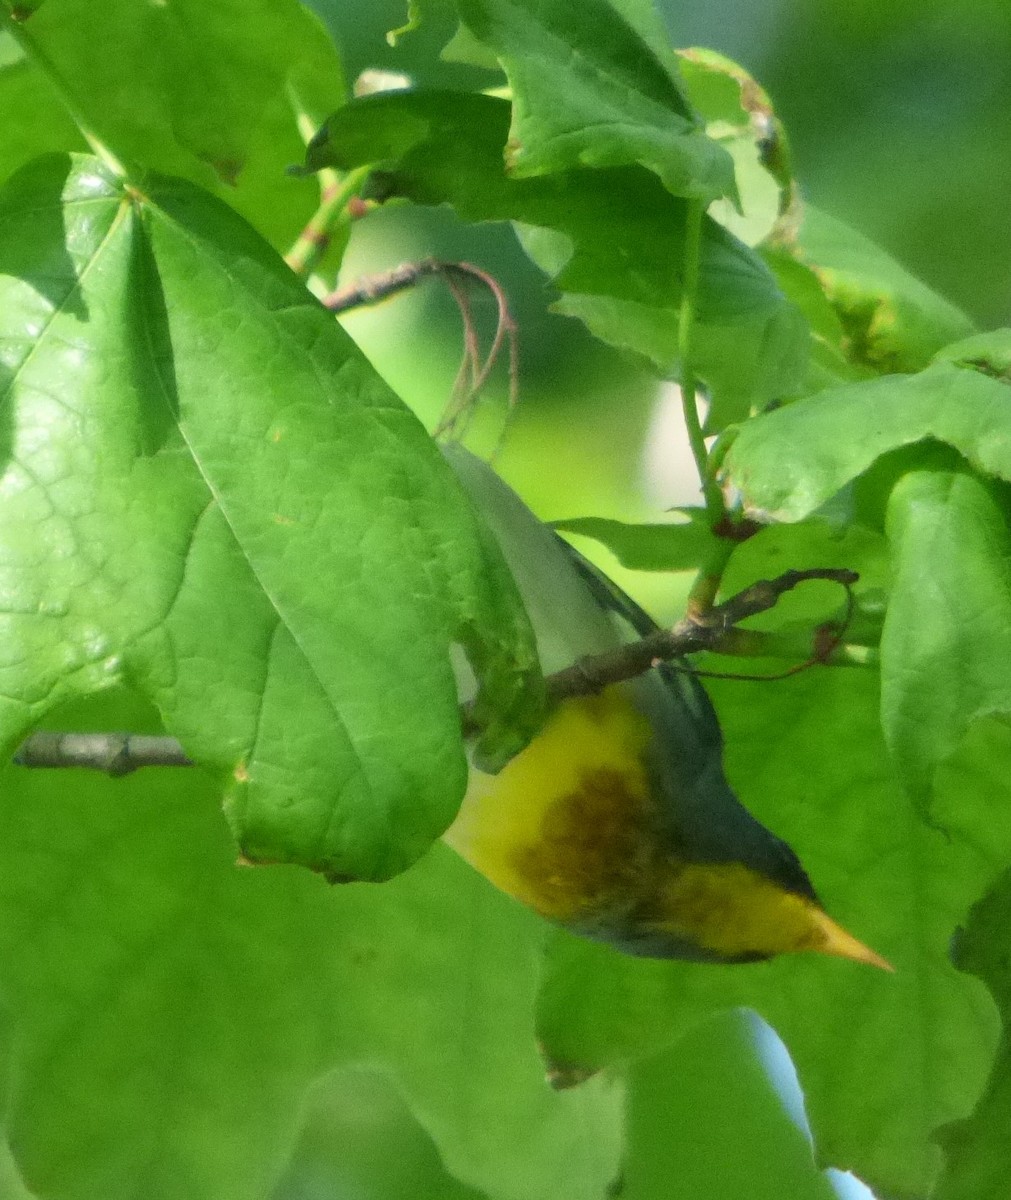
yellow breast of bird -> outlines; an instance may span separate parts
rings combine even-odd
[[[651,735],[649,721],[631,705],[626,689],[617,686],[596,695],[565,700],[532,743],[495,777],[474,771],[462,809],[444,839],[496,885],[551,920],[571,925],[602,911],[626,911],[651,889],[657,869],[655,818],[643,756]]]
[[[809,897],[789,891],[762,873],[732,859],[694,861],[690,848],[682,844],[670,813],[660,813],[645,765],[647,748],[654,734],[647,718],[633,705],[628,688],[618,684],[597,695],[564,700],[529,746],[495,776],[473,770],[466,798],[444,840],[500,889],[552,921],[637,954],[661,957],[704,957],[735,962],[790,951],[814,949],[882,962],[829,920]]]

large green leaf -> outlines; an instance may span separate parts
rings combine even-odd
[[[344,85],[339,58],[317,18],[296,0],[183,0],[169,4],[138,4],[131,0],[109,0],[97,6],[86,0],[47,0],[27,20],[11,25],[26,51],[25,59],[0,73],[0,100],[14,139],[4,138],[0,177],[42,152],[82,148],[81,138],[64,113],[65,105],[118,159],[183,176],[221,194],[281,250],[291,242],[318,202],[317,188],[286,176],[284,167],[300,158],[304,148],[294,117],[302,110],[316,123],[344,99]]]
[[[0,194],[0,300],[8,462],[2,480],[4,626],[0,730],[8,746],[57,702],[126,679],[153,699],[194,758],[234,773],[228,816],[248,858],[301,862],[332,875],[385,878],[414,860],[451,820],[466,780],[449,646],[462,641],[484,682],[488,710],[528,709],[535,661],[532,637],[502,560],[421,427],[379,380],[330,317],[241,219],[188,183],[155,181],[141,189],[112,179],[95,160],[54,157],[24,170]]]
[[[839,386],[748,422],[739,429],[725,461],[728,477],[742,492],[747,505],[773,519],[791,521],[807,516],[890,451],[929,439],[949,444],[983,473],[1011,480],[1011,389],[1006,381],[978,369],[942,360],[916,374],[883,377]]]
[[[959,931],[952,952],[958,967],[984,981],[1000,1010],[1004,1026],[997,1057],[985,1092],[971,1118],[939,1130],[938,1138],[947,1153],[946,1169],[936,1193],[937,1200],[998,1200],[1006,1194],[1011,1168],[1009,1117],[1011,1110],[1011,1045],[1007,1034],[1011,1013],[1011,972],[1009,968],[1009,930],[1011,926],[1011,872],[1006,872],[971,912],[965,927]]]
[[[970,905],[1011,857],[1011,823],[1004,819],[1011,773],[1011,730],[995,722],[975,726],[957,754],[941,767],[932,820],[927,822],[901,789],[880,734],[876,677],[860,669],[824,668],[772,684],[712,682],[724,730],[728,776],[751,811],[797,850],[830,914],[895,963],[894,977],[837,961],[795,957],[729,971],[686,964],[638,961],[559,933],[552,940],[540,1011],[540,1032],[548,1055],[574,1074],[654,1053],[715,1011],[738,1005],[752,1006],[780,1032],[799,1071],[819,1155],[826,1163],[855,1172],[886,1194],[924,1194],[939,1165],[932,1129],[970,1112],[986,1076],[997,1037],[996,1013],[979,983],[955,971],[947,958],[951,935]],[[857,556],[852,545],[804,544],[804,554],[790,554],[789,528],[758,535],[736,552],[728,590],[791,566],[850,564],[874,586],[883,574],[880,551]],[[771,559],[764,544],[773,533],[776,556]]]
[[[1011,580],[1009,576],[1006,486],[970,474],[966,461],[986,476],[1011,479],[1011,390],[1000,369],[1007,335],[989,335],[948,346],[938,361],[917,375],[885,377],[834,388],[743,425],[726,458],[727,472],[752,509],[779,519],[797,520],[816,509],[883,459],[880,469],[863,490],[870,496],[883,488],[887,498],[888,529],[894,556],[893,592],[882,644],[882,717],[887,740],[916,799],[925,804],[936,765],[954,749],[970,722],[982,714],[1011,711],[1011,690],[1004,665],[1011,655]]]
[[[513,90],[513,115],[505,161],[517,177],[564,171],[577,166],[608,167],[636,163],[657,174],[671,194],[709,201],[735,192],[730,155],[708,138],[685,98],[678,75],[677,59],[671,48],[648,43],[607,0],[584,0],[577,5],[568,0],[455,0],[462,19],[474,35],[498,55]]]
[[[5,993],[0,1011],[0,1101],[4,1113],[8,1112],[11,1100],[11,1077],[14,1065],[13,1043],[15,1034],[14,1026]],[[6,1126],[4,1122],[0,1144],[0,1195],[6,1200],[38,1200],[26,1186],[16,1159],[11,1150]]]
[[[247,869],[235,865],[234,846],[220,812],[217,782],[200,771],[149,770],[117,781],[84,772],[43,772],[11,767],[4,771],[0,845],[0,970],[13,1033],[6,1129],[24,1177],[41,1200],[246,1200],[269,1193],[296,1141],[310,1084],[332,1070],[358,1065],[390,1073],[453,1174],[497,1200],[582,1200],[602,1196],[618,1167],[622,1091],[602,1081],[563,1096],[549,1088],[531,1034],[543,924],[499,893],[442,846],[391,884],[329,887],[318,877],[290,867]],[[150,714],[118,695],[58,715],[61,728],[150,727]]]
[[[513,220],[536,229],[523,237],[525,248],[564,294],[555,309],[582,319],[600,338],[650,357],[663,371],[676,370],[678,313],[684,269],[686,202],[669,194],[650,173],[638,167],[574,168],[546,176],[516,178],[506,172],[501,159],[508,135],[509,104],[489,96],[434,92],[405,92],[369,97],[351,104],[332,116],[308,150],[307,167],[313,171],[330,164],[344,169],[375,163],[374,186],[379,196],[402,196],[427,206],[449,201],[461,216],[473,221]],[[703,221],[693,367],[709,386],[722,420],[742,416],[753,406],[796,389],[804,372],[808,333],[797,310],[785,299],[761,258],[707,216]]]
[[[273,1200],[292,1200],[296,1198],[353,1196],[368,1200],[481,1200],[486,1196],[449,1175],[432,1141],[411,1112],[389,1071],[354,1068],[332,1071],[310,1089],[303,1108],[304,1118],[299,1140],[272,1195]]]
[[[882,722],[888,744],[913,795],[922,803],[928,802],[936,766],[955,749],[972,720],[991,713],[1011,713],[1011,537],[1008,529],[1009,489],[971,474],[951,451],[942,450],[897,480],[888,501],[887,530],[893,553],[893,582],[881,643],[882,687]]]
[[[18,167],[42,153],[61,150],[86,150],[87,143],[70,116],[53,94],[52,87],[41,70],[24,54],[6,31],[0,30],[0,47],[8,50],[0,67],[0,98],[5,116],[3,136],[0,140],[0,182]]]

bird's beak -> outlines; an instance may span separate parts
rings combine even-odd
[[[810,947],[819,952],[860,962],[894,973],[895,968],[885,959],[855,938],[820,909],[811,914],[822,940]]]

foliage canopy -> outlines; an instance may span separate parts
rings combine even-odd
[[[7,766],[0,817],[0,992],[4,1005],[2,1194],[46,1200],[342,1194],[574,1199],[742,1194],[724,1151],[729,1138],[751,1141],[748,1194],[832,1194],[760,1065],[770,1043],[752,1008],[781,1034],[799,1073],[819,1162],[854,1171],[886,1196],[999,1197],[1007,1177],[1007,909],[1011,892],[1010,334],[985,333],[868,241],[802,201],[769,99],[738,67],[703,51],[678,55],[642,0],[415,0],[412,21],[460,18],[455,53],[497,66],[509,92],[402,90],[349,100],[334,45],[297,0],[155,4],[46,0],[0,7],[0,177],[0,437],[0,733],[9,753],[35,728],[165,730],[181,741],[198,770],[151,769],[121,780]],[[536,727],[543,698],[528,621],[504,563],[417,418],[282,258],[321,203],[332,241],[312,286],[331,289],[355,213],[449,205],[463,223],[508,222],[560,314],[581,324],[595,355],[708,392],[707,510],[648,526],[577,511],[566,525],[639,569],[720,572],[725,593],[793,566],[859,570],[858,609],[837,662],[766,686],[714,681],[731,778],[751,809],[797,849],[834,913],[897,965],[892,979],[837,962],[783,961],[734,969],[634,960],[551,929],[492,889],[439,842],[467,778],[449,648],[461,644],[479,681],[485,754],[501,759]],[[746,671],[804,656],[812,627],[839,615],[817,591],[769,613]],[[730,547],[711,530],[726,495],[763,526]],[[624,395],[615,387],[603,422],[622,425]]]

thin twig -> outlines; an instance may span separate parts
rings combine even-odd
[[[113,776],[124,775],[142,767],[153,766],[179,767],[196,765],[187,756],[176,739],[166,736],[137,735],[126,733],[74,733],[39,731],[29,737],[14,756],[14,762],[20,766],[59,768],[74,767],[96,769]]]
[[[322,299],[324,304],[330,311],[338,314],[357,308],[377,303],[416,284],[421,278],[436,273],[436,261],[431,259],[413,263],[406,263],[379,274],[360,277],[350,284],[335,290]]]
[[[446,280],[460,311],[464,329],[464,353],[447,408],[435,432],[436,438],[453,429],[487,381],[504,345],[508,343],[509,407],[514,407],[518,388],[518,340],[516,323],[510,311],[504,290],[494,276],[472,263],[444,261],[431,258],[401,265],[379,274],[363,277],[323,298],[324,306],[338,314],[377,303],[413,286],[425,277],[440,276]],[[492,343],[483,361],[472,316],[469,297],[460,284],[477,280],[493,295],[497,308],[497,324]]]
[[[850,593],[858,578],[856,573],[844,569],[817,568],[805,570],[791,570],[773,580],[758,581],[725,602],[700,613],[691,613],[671,629],[661,629],[637,642],[627,644],[605,653],[584,658],[571,666],[548,677],[546,681],[549,695],[554,701],[571,696],[597,693],[608,685],[632,678],[661,663],[705,650],[712,650],[740,621],[772,608],[785,593],[810,580],[827,580],[838,583]]]
[[[444,278],[460,312],[464,338],[464,348],[459,367],[450,392],[450,399],[445,408],[436,432],[436,436],[451,428],[462,438],[464,431],[459,425],[460,418],[473,407],[471,401],[477,393],[477,382],[481,367],[480,343],[472,313],[470,296],[462,280],[448,273]]]
[[[811,654],[799,663],[777,672],[757,675],[741,673],[701,670],[676,662],[671,664],[674,668],[701,678],[755,682],[766,682],[779,681],[801,673],[817,665],[824,665],[830,662],[833,655],[842,644],[842,640],[851,621],[856,598],[851,584],[840,578],[835,580],[844,586],[846,593],[846,606],[841,620],[824,623],[815,630],[814,647]],[[725,641],[732,642],[736,634],[753,632],[730,629],[725,636]],[[714,646],[716,652],[724,652],[726,647]]]
[[[659,630],[649,636],[598,655],[584,657],[571,666],[546,677],[548,696],[555,702],[574,696],[593,694],[610,685],[636,677],[663,662],[669,662],[700,651],[718,649],[721,641],[731,635],[740,621],[773,608],[783,594],[810,580],[829,580],[845,588],[848,596],[847,617],[853,606],[852,588],[859,576],[845,569],[820,568],[804,570],[791,570],[773,580],[758,581],[735,596],[701,614],[689,615],[672,628]],[[59,768],[73,767],[96,769],[117,777],[146,766],[193,766],[175,738],[112,733],[65,733],[42,731],[29,736],[13,759],[21,766]],[[838,645],[846,625],[842,621],[833,627],[810,659],[775,678],[793,674],[825,660]],[[465,734],[475,733],[471,704],[461,705],[461,720]],[[756,677],[728,675],[720,677],[750,680]]]
[[[324,182],[321,174],[322,193],[320,204],[284,258],[293,273],[305,278],[313,271],[329,247],[334,228],[342,222],[348,220],[347,209],[349,203],[357,193],[367,172],[360,170],[349,173],[343,180],[333,171],[326,171],[327,178]]]

